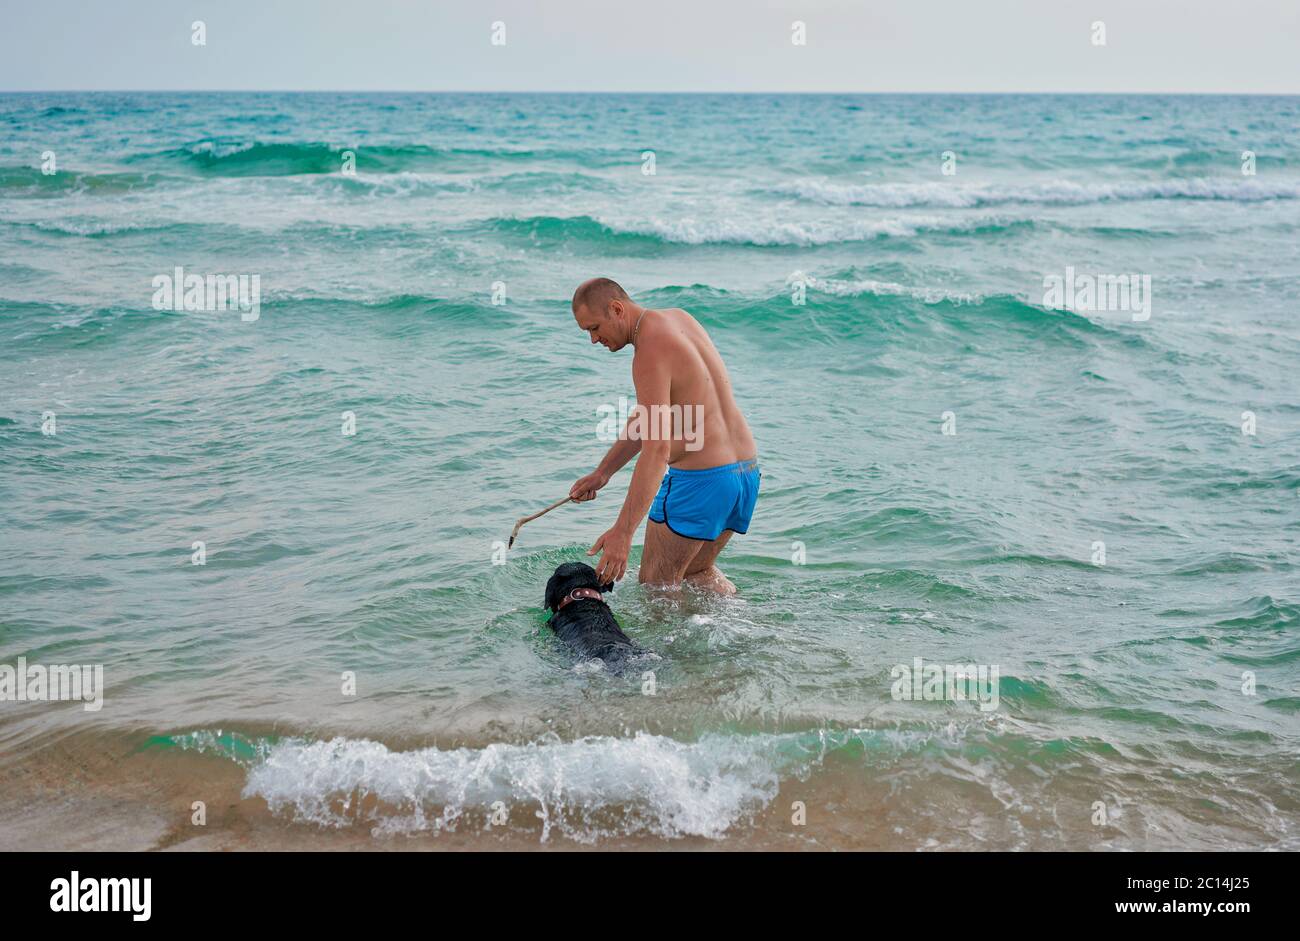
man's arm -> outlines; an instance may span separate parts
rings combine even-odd
[[[624,432],[607,453],[598,466],[597,471],[607,477],[611,477],[642,450],[642,442],[639,436],[630,435],[628,431],[635,417],[634,412],[625,423]]]
[[[624,575],[633,536],[648,512],[662,480],[671,450],[671,440],[652,434],[645,440],[637,442],[641,452],[622,509],[614,526],[599,538],[587,555],[593,555],[600,548],[603,552],[597,571],[602,581],[616,581]],[[668,357],[660,350],[647,347],[633,361],[633,377],[637,395],[637,408],[643,410],[642,428],[652,428],[655,424],[651,420],[655,415],[665,414],[670,405],[671,371]]]
[[[641,449],[642,444],[639,438],[628,435],[628,429],[636,416],[633,412],[625,425],[624,432],[613,445],[593,472],[579,479],[570,490],[570,497],[579,502],[584,502],[595,498],[597,491],[605,486],[613,475],[630,461]]]

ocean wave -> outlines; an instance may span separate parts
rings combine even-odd
[[[540,822],[543,842],[556,833],[585,843],[616,834],[648,833],[667,838],[693,836],[717,839],[770,803],[777,793],[781,770],[805,755],[796,735],[745,738],[715,735],[690,744],[642,732],[630,738],[594,736],[567,742],[554,738],[527,744],[491,744],[481,748],[393,750],[376,741],[336,738],[326,741],[249,742],[220,733],[201,732],[171,739],[184,748],[223,754],[248,766],[244,797],[261,797],[273,812],[321,826],[337,828],[369,823],[377,834],[453,829],[462,818],[491,815],[493,803],[529,805]],[[514,820],[524,815],[515,807]]]
[[[982,294],[864,279],[830,278],[810,281],[807,306],[793,306],[788,292],[725,292],[703,285],[663,288],[642,293],[646,303],[689,308],[707,326],[769,346],[807,339],[810,318],[836,342],[852,342],[864,336],[884,342],[950,343],[948,331],[1015,343],[1029,337],[1042,341],[1075,343],[1117,336],[1130,343],[1144,341],[1076,311],[1047,309],[1012,294]],[[480,338],[519,330],[518,320],[484,315],[493,308],[482,295],[408,293],[341,295],[335,292],[267,289],[262,294],[262,314],[296,326],[344,317],[361,317],[413,336],[438,333],[451,327]],[[147,302],[151,292],[145,281],[140,306],[55,304],[14,300],[4,302],[7,311],[21,313],[22,334],[9,336],[13,344],[41,343],[46,349],[128,341],[159,324],[202,324],[209,315],[154,310]],[[546,302],[556,309],[567,306],[567,297]],[[934,327],[941,322],[947,329],[936,338]],[[474,347],[475,355],[486,355],[482,348]]]
[[[691,218],[609,222],[587,215],[568,217],[536,216],[493,219],[484,225],[498,234],[528,237],[533,242],[558,245],[576,240],[599,242],[607,247],[619,243],[701,246],[720,245],[763,247],[807,247],[866,241],[882,238],[907,238],[925,234],[972,235],[1034,228],[1034,221],[989,217],[967,220],[953,220],[934,216],[885,219],[836,221],[774,221],[752,218],[697,220]]]
[[[419,196],[425,194],[505,192],[529,196],[560,195],[573,193],[610,192],[615,188],[612,182],[600,177],[575,171],[524,170],[505,173],[440,172],[404,170],[387,173],[372,172],[368,169],[353,176],[335,173],[305,177],[309,185],[328,185],[338,187],[343,191],[373,196]]]
[[[31,221],[21,222],[4,220],[0,225],[58,236],[74,236],[94,238],[122,235],[138,235],[143,234],[199,236],[208,227],[200,223],[178,222],[130,222],[88,218],[66,217],[58,221]]]
[[[405,171],[442,169],[459,166],[481,169],[485,162],[518,162],[553,160],[580,162],[587,165],[614,158],[596,150],[542,150],[502,147],[480,148],[441,147],[421,145],[353,145],[323,142],[284,142],[208,139],[178,147],[132,155],[127,162],[183,166],[189,170],[212,176],[271,176],[339,173],[346,151],[354,154],[357,173],[395,173]]]
[[[866,295],[877,297],[906,297],[916,299],[931,305],[946,302],[958,304],[977,304],[986,299],[984,295],[923,286],[911,287],[892,282],[869,279],[816,278],[811,276],[806,279],[808,288],[816,292],[837,297],[860,297]]]
[[[755,823],[779,795],[783,781],[804,781],[829,769],[869,768],[911,774],[938,761],[957,777],[988,786],[995,767],[967,772],[968,765],[993,753],[1036,751],[1045,762],[1071,763],[1109,747],[1097,739],[1038,740],[1005,729],[1005,717],[980,713],[975,703],[962,703],[960,708],[937,705],[933,713],[911,727],[829,728],[754,734],[709,733],[692,742],[641,731],[626,737],[595,735],[565,740],[551,733],[536,741],[450,748],[420,747],[403,750],[366,738],[249,738],[230,732],[203,730],[151,739],[148,745],[223,757],[246,769],[242,798],[263,800],[274,815],[291,822],[338,830],[363,828],[375,836],[499,829],[537,836],[542,843],[558,837],[585,844],[634,836],[720,840]],[[1045,683],[1003,676],[999,683],[1001,699],[1020,708],[1054,704],[1056,695]]]
[[[1276,632],[1285,642],[1289,632],[1300,626],[1300,604],[1274,598],[1270,595],[1262,595],[1241,603],[1235,616],[1215,621],[1216,628],[1237,630],[1252,633]],[[1300,646],[1292,645],[1286,649],[1285,659],[1289,661],[1300,655]]]
[[[773,341],[788,333],[806,336],[810,314],[822,330],[846,339],[866,335],[900,338],[930,336],[937,321],[959,334],[1009,336],[1008,327],[1033,337],[1049,333],[1056,339],[1078,343],[1083,335],[1098,338],[1120,336],[1127,342],[1144,343],[1143,338],[1076,311],[1046,308],[1024,297],[1007,293],[980,294],[924,285],[909,286],[892,282],[858,278],[847,272],[829,278],[809,278],[809,292],[820,295],[803,306],[793,306],[789,292],[746,294],[721,291],[706,285],[665,288],[645,293],[650,303],[690,308],[704,324]]]
[[[916,235],[924,228],[938,227],[942,221],[937,219],[903,221],[899,219],[863,220],[840,223],[787,221],[783,222],[728,218],[708,220],[686,219],[671,220],[655,219],[627,225],[623,231],[634,235],[650,237],[663,242],[690,245],[725,244],[767,247],[782,246],[811,246],[870,240],[881,237],[908,237]]]
[[[201,325],[213,318],[239,317],[235,311],[193,312],[154,309],[149,302],[153,289],[144,281],[139,306],[111,305],[84,305],[0,299],[0,307],[22,331],[5,337],[16,349],[26,343],[37,344],[44,350],[138,342],[146,332],[160,326]],[[305,323],[315,318],[372,317],[387,330],[414,334],[451,328],[485,334],[510,332],[517,324],[508,318],[484,316],[494,308],[480,297],[449,298],[418,294],[402,294],[352,298],[294,291],[266,291],[262,294],[262,316]],[[468,348],[476,355],[486,355],[481,347]]]
[[[1083,184],[1064,181],[1029,184],[967,184],[932,182],[918,183],[843,184],[821,179],[802,179],[769,187],[763,192],[831,206],[869,206],[883,208],[937,207],[948,208],[974,208],[1015,203],[1073,205],[1104,202],[1165,199],[1219,200],[1248,202],[1300,198],[1300,182],[1193,178],[1155,181]]]
[[[195,170],[216,175],[281,175],[336,172],[341,169],[345,147],[332,144],[314,143],[310,144],[206,140],[180,147],[132,156],[129,162],[162,162],[182,165]]]
[[[243,797],[264,799],[271,811],[292,821],[335,829],[369,826],[373,835],[450,831],[461,825],[539,832],[541,842],[559,836],[583,843],[631,835],[718,840],[750,822],[775,799],[783,779],[804,779],[830,757],[892,764],[920,751],[963,749],[969,731],[986,729],[986,719],[971,708],[970,721],[955,724],[951,715],[939,716],[915,729],[820,728],[807,731],[745,735],[712,733],[690,743],[641,731],[629,737],[589,736],[566,741],[552,734],[532,743],[490,743],[480,747],[395,749],[370,739],[247,738],[237,733],[207,730],[153,738],[149,744],[224,757],[247,769]],[[504,825],[491,819],[497,801],[509,815]]]
[[[1219,151],[1210,151],[1198,149],[1184,149],[1174,153],[1159,154],[1152,156],[1126,160],[1129,165],[1150,169],[1165,170],[1171,167],[1177,168],[1190,167],[1208,167],[1224,164],[1224,154]],[[1286,164],[1285,158],[1272,158],[1282,165]]]
[[[0,166],[0,197],[24,197],[35,198],[73,195],[104,196],[118,195],[157,185],[165,177],[158,173],[64,170],[47,175],[39,167],[19,166]]]
[[[1168,574],[1183,577],[1189,576],[1196,577],[1218,574],[1232,574],[1250,572],[1263,572],[1290,569],[1290,564],[1283,558],[1272,556],[1262,557],[1256,554],[1237,551],[1225,551],[1212,553],[1180,566]]]

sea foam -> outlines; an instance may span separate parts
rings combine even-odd
[[[1084,183],[1061,181],[1023,185],[946,183],[942,182],[909,183],[849,184],[811,178],[778,184],[767,189],[769,193],[832,206],[870,206],[884,208],[930,207],[967,208],[1013,203],[1054,204],[1067,205],[1117,201],[1164,199],[1187,199],[1253,202],[1267,200],[1300,198],[1300,182],[1191,178],[1115,183],[1102,182]]]
[[[573,741],[546,740],[527,744],[491,744],[482,748],[391,750],[379,742],[338,738],[320,742],[289,741],[270,748],[265,760],[250,769],[243,796],[264,798],[273,812],[287,814],[296,820],[331,827],[351,826],[360,815],[381,832],[433,831],[454,827],[461,817],[478,813],[486,820],[495,801],[510,809],[513,823],[535,815],[541,822],[543,842],[555,831],[585,843],[614,832],[716,838],[772,801],[778,791],[780,762],[771,736],[754,740],[712,736],[693,744],[641,732],[632,738],[588,737]],[[363,798],[369,798],[376,807],[361,812]]]

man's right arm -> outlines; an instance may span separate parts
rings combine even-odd
[[[598,466],[597,471],[607,477],[611,477],[641,451],[642,443],[638,437],[634,440],[628,436],[625,427],[624,434],[619,440],[615,442]]]
[[[630,416],[622,434],[609,450],[594,472],[579,479],[571,488],[570,497],[580,502],[594,499],[598,490],[602,488],[612,476],[640,452],[642,444],[638,436],[634,438],[627,433],[634,416]]]

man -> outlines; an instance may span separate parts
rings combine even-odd
[[[603,552],[596,570],[602,582],[619,580],[625,573],[634,533],[649,512],[639,581],[676,587],[684,582],[723,594],[735,594],[735,587],[714,564],[733,533],[746,533],[756,502],[760,480],[754,439],[735,401],[726,368],[703,326],[682,309],[650,310],[637,305],[615,281],[597,277],[580,284],[571,302],[575,320],[592,340],[615,352],[630,344],[634,347],[632,370],[637,402],[623,433],[594,471],[576,481],[569,494],[577,501],[593,500],[615,472],[640,453],[618,521],[594,543],[587,555]]]

